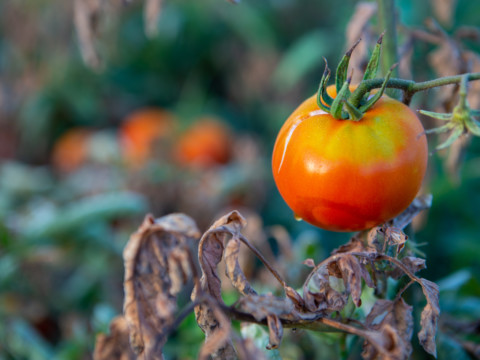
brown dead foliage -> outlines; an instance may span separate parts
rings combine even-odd
[[[412,351],[411,341],[414,327],[412,307],[401,298],[405,290],[415,282],[420,285],[427,301],[421,315],[419,338],[420,344],[431,354],[436,355],[435,339],[439,310],[437,285],[415,274],[425,267],[425,260],[413,256],[409,249],[407,236],[401,230],[421,211],[429,206],[430,198],[417,198],[406,211],[388,224],[355,235],[350,241],[333,252],[331,256],[316,264],[314,259],[306,259],[300,266],[312,268],[304,282],[301,293],[285,283],[282,276],[244,235],[246,220],[237,210],[220,217],[196,242],[200,235],[193,220],[186,215],[174,214],[156,220],[148,215],[137,232],[133,234],[124,251],[125,269],[125,292],[124,315],[113,321],[110,336],[99,336],[95,351],[95,358],[101,360],[113,355],[125,358],[163,359],[162,349],[172,330],[193,310],[198,324],[205,334],[205,342],[199,353],[199,359],[237,359],[264,358],[263,352],[255,347],[250,339],[241,339],[232,329],[231,320],[261,324],[269,328],[268,350],[280,347],[285,328],[302,328],[320,331],[339,331],[362,337],[364,341],[363,359],[408,359]],[[362,306],[362,296],[365,286],[378,290],[385,287],[387,277],[398,279],[405,275],[410,281],[393,299],[378,298],[367,316],[362,320],[347,318],[341,313],[349,303],[358,307]],[[240,250],[243,246],[257,256],[283,289],[284,294],[258,293],[248,279],[241,265]],[[222,281],[218,271],[219,264],[224,265],[227,278],[239,295],[239,300],[229,307],[222,300]],[[180,315],[177,311],[177,294],[189,283],[193,284],[192,301]],[[197,244],[201,276],[197,271],[192,248]]]

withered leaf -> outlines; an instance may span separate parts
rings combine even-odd
[[[206,311],[204,311],[210,315],[204,319],[209,320],[209,324],[214,326],[215,331],[206,332],[206,339],[204,344],[200,350],[199,355],[199,360],[206,360],[210,358],[214,359],[229,360],[237,359],[236,353],[230,338],[231,328],[230,320],[226,316],[213,301],[206,301],[204,305],[200,305],[206,307]]]
[[[407,225],[409,225],[412,220],[422,211],[430,208],[432,203],[432,197],[431,193],[426,195],[422,195],[415,198],[406,210],[392,220],[390,222],[393,227],[403,230]]]
[[[81,54],[85,63],[95,69],[99,68],[101,64],[101,60],[94,43],[95,43],[98,24],[99,19],[101,15],[101,0],[74,0],[74,21],[77,34],[79,41]]]
[[[152,37],[157,36],[158,28],[157,24],[161,13],[163,0],[145,0],[144,8],[144,12],[145,32],[147,36]]]
[[[415,257],[408,256],[406,257],[405,257],[400,260],[411,273],[412,274],[414,274],[421,270],[426,268],[426,261],[423,259]],[[397,267],[395,267],[392,271],[388,272],[388,276],[389,276],[395,279],[398,279],[404,275],[406,275],[404,271],[401,269]]]
[[[268,315],[267,318],[267,324],[269,328],[269,342],[267,346],[267,349],[276,349],[280,345],[283,335],[283,326],[278,316],[276,315]]]
[[[418,336],[420,343],[426,351],[436,357],[436,346],[435,339],[437,328],[437,324],[440,313],[439,300],[439,290],[438,285],[421,277],[420,282],[422,289],[427,301],[427,304],[421,314],[421,330],[418,334]]]
[[[239,261],[240,247],[241,243],[238,237],[230,240],[227,244],[225,251],[225,259],[227,275],[230,279],[235,288],[243,295],[256,294],[255,290],[251,287],[239,265]]]
[[[351,294],[353,300],[358,308],[361,304],[361,300],[360,300],[362,289],[362,278],[368,286],[372,288],[375,287],[368,271],[363,263],[361,263],[357,257],[352,255],[345,255],[340,258],[337,262],[339,268],[341,272],[344,283],[347,293]]]
[[[347,42],[347,48],[350,48],[360,37],[362,40],[352,54],[350,62],[350,67],[354,70],[352,79],[353,83],[358,83],[362,78],[364,70],[366,65],[366,61],[372,36],[369,25],[370,19],[374,16],[377,11],[377,7],[375,3],[363,1],[359,1],[356,6],[353,14],[347,26],[346,32]]]
[[[135,360],[136,356],[131,349],[129,341],[129,331],[127,322],[123,316],[117,316],[112,321],[110,325],[110,335],[101,334],[97,336],[93,358],[95,360],[109,360],[113,359],[124,360]]]
[[[325,266],[321,266],[314,269],[305,282],[303,292],[305,307],[312,312],[329,312],[338,311],[344,308],[344,307],[347,302],[348,294],[335,290],[330,284],[330,276],[328,268]]]
[[[385,230],[385,234],[386,240],[388,245],[395,246],[397,246],[396,252],[397,254],[398,255],[404,247],[408,237],[402,230],[392,227],[387,227]]]
[[[393,301],[380,299],[376,301],[365,321],[365,326],[373,330],[384,332],[388,330],[391,338],[391,346],[387,349],[391,354],[392,358],[399,359],[407,359],[410,355],[412,351],[411,339],[413,332],[413,324],[412,307],[405,303],[400,297],[397,301]],[[377,350],[370,344],[367,341],[364,346],[364,351],[362,354],[365,359],[374,359],[377,355]]]
[[[192,241],[200,235],[195,223],[191,218],[182,214],[172,214],[155,220],[151,215],[147,215],[136,233],[132,235],[123,252],[125,271],[124,289],[125,293],[124,306],[124,314],[130,333],[130,343],[135,353],[144,355],[147,359],[162,359],[162,348],[165,342],[177,308],[176,297],[181,288],[193,274],[193,264],[189,246]]]
[[[241,311],[250,314],[258,321],[264,320],[270,315],[275,315],[280,317],[291,314],[294,308],[292,301],[288,298],[279,298],[269,294],[265,294],[261,295],[250,295],[240,298],[236,303],[236,307]]]
[[[197,300],[205,293],[219,303],[223,304],[221,293],[221,281],[217,273],[217,266],[221,262],[225,248],[225,243],[229,238],[238,239],[241,235],[241,231],[247,223],[240,213],[236,211],[232,211],[215,222],[200,240],[198,253],[199,261],[202,272],[200,283],[196,285],[192,294],[192,300]],[[211,304],[202,303],[195,308],[195,315],[198,324],[206,336],[206,344],[218,345],[212,356],[215,358],[223,358],[220,356],[235,356],[235,351],[230,340],[221,343],[215,342],[211,342],[211,338],[223,337],[226,333],[229,336],[225,329],[226,323],[222,326],[222,321],[218,317],[219,313],[218,309],[212,308]],[[234,254],[236,246],[232,245],[230,257],[230,268],[233,261],[233,273],[237,268]],[[243,276],[236,277],[232,275],[240,283]],[[247,285],[244,290],[249,292]]]
[[[368,262],[367,259],[372,255],[368,253],[364,253],[360,260],[356,255],[348,253],[338,253],[325,260],[313,270],[307,279],[304,286],[304,299],[308,309],[313,312],[324,310],[328,312],[340,310],[345,306],[348,295],[351,295],[354,302],[357,306],[361,305],[361,300],[362,278],[369,287],[375,287],[367,267]],[[333,288],[330,283],[330,276],[343,279],[345,291],[341,292]]]
[[[370,331],[368,336],[364,345],[364,349],[361,355],[363,359],[368,360],[406,360],[408,356],[406,348],[402,347],[403,343],[397,331],[390,324],[385,323],[380,330],[374,332]]]

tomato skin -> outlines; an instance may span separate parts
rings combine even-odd
[[[278,134],[272,155],[272,167],[274,179],[281,195],[297,217],[326,230],[339,231],[357,231],[373,227],[391,219],[407,208],[418,192],[426,171],[428,153],[426,137],[421,135],[424,130],[422,125],[415,113],[401,102],[384,96],[357,122],[348,120],[338,120],[319,109],[316,103],[316,96],[312,96],[299,106],[286,121]]]
[[[230,131],[221,121],[214,118],[207,117],[200,118],[189,128],[181,135],[176,144],[174,152],[177,162],[182,165],[189,167],[206,168],[227,163],[230,159],[232,154],[232,139]]]

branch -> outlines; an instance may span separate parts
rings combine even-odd
[[[408,104],[415,93],[442,86],[453,84],[459,84],[462,78],[466,74],[460,74],[462,75],[449,76],[423,82],[416,82],[412,80],[407,80],[395,78],[393,79],[389,79],[386,85],[387,88],[393,88],[402,90],[404,93],[404,97],[403,102]],[[359,102],[365,94],[374,89],[381,88],[384,81],[385,80],[381,78],[376,79],[366,80],[359,84],[358,88],[353,93],[350,101],[354,103]],[[468,81],[480,80],[480,73],[471,73],[466,75],[468,76]]]

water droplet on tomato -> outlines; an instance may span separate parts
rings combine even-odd
[[[303,220],[299,215],[295,214],[294,215],[294,219],[297,221],[302,221]]]

